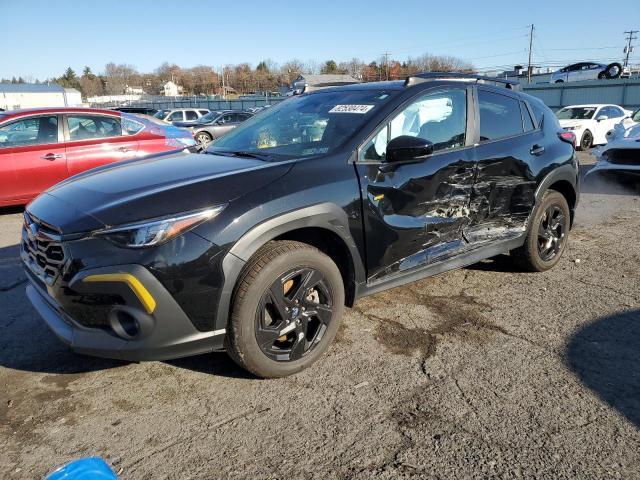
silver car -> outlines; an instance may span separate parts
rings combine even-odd
[[[242,111],[213,111],[194,122],[189,124],[179,124],[179,126],[191,129],[194,138],[199,145],[205,145],[220,137],[228,132],[244,121],[252,117],[254,113]]]

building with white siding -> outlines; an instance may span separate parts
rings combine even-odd
[[[82,106],[82,99],[79,91],[72,88],[65,88],[56,84],[16,84],[0,83],[0,109],[9,110],[43,107],[78,106]]]

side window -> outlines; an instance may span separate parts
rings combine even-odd
[[[611,118],[611,109],[608,107],[602,107],[602,108],[598,110],[597,114],[594,118],[596,119],[602,116],[606,116],[609,118]]]
[[[188,110],[186,111],[185,112],[186,120],[189,121],[198,119],[198,115],[197,115],[196,111]]]
[[[52,116],[32,117],[17,121],[4,126],[0,127],[0,149],[5,148],[21,146],[40,145],[58,143],[58,120],[56,115]]]
[[[577,71],[581,69],[581,65],[583,64],[573,64],[575,65],[571,65],[568,67],[569,71]]]
[[[176,121],[181,121],[184,119],[183,116],[183,112],[181,111],[176,111],[172,113],[167,120],[171,122]]]
[[[70,139],[72,141],[112,137],[122,135],[120,120],[114,117],[91,115],[68,115],[67,117]]]
[[[134,135],[139,132],[144,128],[144,125],[128,117],[122,116],[122,135]]]
[[[233,114],[225,114],[221,119],[223,124],[233,123],[235,115]]]
[[[610,111],[609,119],[610,118],[619,118],[624,116],[624,112],[619,109],[620,108],[614,107],[609,107]]]
[[[480,142],[495,140],[523,133],[523,126],[520,112],[519,101],[510,97],[482,90],[478,90],[478,94],[480,115]]]
[[[435,152],[465,146],[466,120],[467,116],[466,95],[466,89],[453,89],[452,90],[430,93],[423,95],[400,112],[363,147],[360,154],[360,160],[384,160],[386,156],[386,147],[389,141],[397,137],[407,135],[421,138],[432,142]]]
[[[525,132],[529,132],[535,130],[535,127],[526,104],[522,101],[520,101],[520,105],[523,122],[524,130]]]

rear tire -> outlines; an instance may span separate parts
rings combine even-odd
[[[570,212],[568,204],[564,196],[556,190],[547,190],[543,195],[540,202],[532,214],[526,238],[523,246],[511,251],[511,256],[516,264],[525,271],[541,272],[548,270],[558,263],[566,246],[569,232],[570,220]]]
[[[345,296],[342,277],[336,264],[326,255],[310,245],[292,241],[272,241],[260,248],[245,267],[235,288],[230,321],[226,339],[227,352],[238,365],[259,377],[266,378],[284,377],[299,372],[314,363],[327,349],[337,333],[342,316]]]
[[[213,140],[212,137],[209,133],[205,132],[198,132],[195,137],[196,142],[200,145],[203,146],[207,145],[209,143]]]

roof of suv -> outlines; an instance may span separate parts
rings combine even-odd
[[[400,91],[426,82],[434,86],[464,83],[486,84],[520,92],[518,82],[513,82],[502,79],[472,74],[468,74],[453,72],[425,72],[408,76],[405,80],[398,80],[351,84],[329,87],[309,92],[311,94],[316,92],[339,91],[385,90],[393,90]]]

